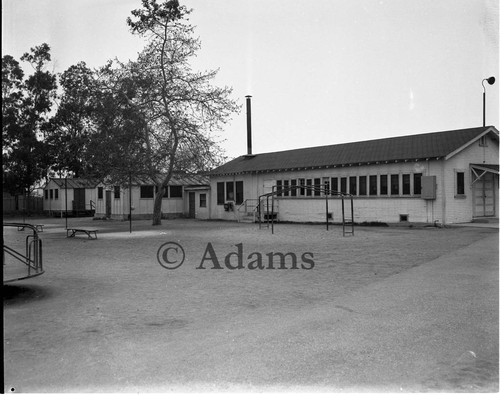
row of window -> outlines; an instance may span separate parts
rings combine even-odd
[[[154,198],[154,194],[158,192],[158,187],[152,185],[140,186],[140,198],[145,199]],[[182,186],[169,186],[166,190],[163,197],[166,198],[183,198],[183,191]],[[114,199],[120,199],[120,187],[116,185],[113,189]],[[103,199],[104,193],[104,187],[98,187],[98,199]]]
[[[227,201],[234,201],[238,205],[243,203],[243,181],[230,181],[226,182],[217,182],[217,205],[223,205]]]
[[[169,186],[165,192],[163,198],[183,198],[183,190],[182,186]],[[140,186],[140,198],[146,199],[149,198],[154,198],[154,194],[158,191],[158,188],[152,185],[150,186]],[[45,199],[48,200],[48,198],[57,200],[59,197],[59,189],[50,189],[44,191]],[[113,196],[116,200],[120,198],[120,186],[114,186],[113,191]],[[98,187],[98,194],[97,199],[104,199],[104,187]]]
[[[337,177],[326,177],[309,179],[303,178],[287,180],[277,180],[276,184],[277,196],[289,197],[334,195],[334,192],[348,193],[355,196],[405,196],[420,195],[422,186],[421,181],[422,173],[414,173],[412,174],[392,174],[361,176]]]
[[[45,200],[48,200],[50,195],[50,197],[51,201],[53,199],[57,200],[59,197],[59,189],[51,189],[49,190],[45,190],[44,193]]]

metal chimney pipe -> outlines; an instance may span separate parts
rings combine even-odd
[[[251,97],[253,96],[247,95],[246,98],[246,105],[247,125],[247,155],[252,155],[252,137],[251,116]]]

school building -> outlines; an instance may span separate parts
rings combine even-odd
[[[145,175],[144,177],[133,177],[130,189],[128,184],[121,186],[101,181],[96,187],[96,193],[95,216],[103,218],[120,219],[124,220],[129,218],[130,212],[133,219],[150,219],[153,215],[154,200],[158,191],[156,187],[156,181]],[[190,218],[209,219],[209,182],[207,177],[202,175],[175,174],[173,174],[162,200],[162,218],[168,218],[185,217]]]
[[[475,218],[498,217],[499,159],[499,132],[494,126],[438,132],[268,153],[243,155],[213,170],[210,174],[210,218],[226,220],[256,219],[256,208],[261,196],[274,191],[273,211],[278,221],[305,222],[325,222],[325,200],[328,200],[328,216],[332,222],[341,222],[341,200],[333,191],[353,196],[354,222],[378,222],[395,223],[400,222],[452,224],[470,222]]]
[[[57,216],[67,215],[76,216],[91,216],[95,214],[96,191],[97,182],[95,180],[67,178],[50,178],[43,189],[43,211],[47,214]]]

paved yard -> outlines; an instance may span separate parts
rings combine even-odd
[[[327,231],[320,225],[277,225],[274,234],[258,225],[187,220],[164,221],[161,227],[151,227],[149,221],[135,221],[130,235],[127,222],[69,218],[70,226],[99,229],[97,241],[82,235],[67,239],[63,219],[37,219],[35,223],[44,223],[43,250],[45,275],[4,287],[5,353],[5,392],[72,392],[197,390],[285,390],[468,391],[498,390],[498,229],[479,228],[407,228],[357,227],[355,237],[343,237],[340,226]],[[167,250],[169,241],[180,244],[186,256],[181,267],[171,271],[159,265],[157,253],[165,266],[173,265],[181,258],[180,248]],[[6,229],[5,244],[23,245],[25,233]],[[286,269],[280,269],[280,255],[273,256],[275,270],[268,269],[270,253],[284,253]],[[294,254],[297,269],[291,269]]]

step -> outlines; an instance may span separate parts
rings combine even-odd
[[[255,219],[253,215],[244,215],[246,216],[242,216],[239,218],[239,222],[250,223],[254,223],[255,221]]]

